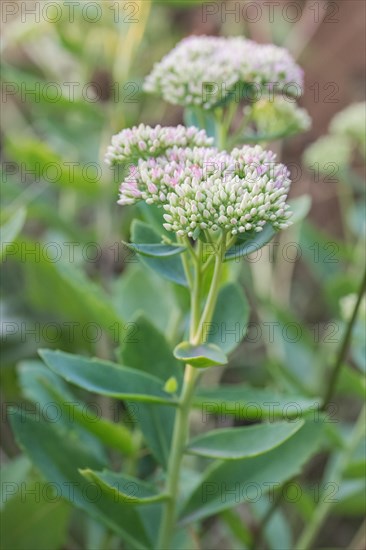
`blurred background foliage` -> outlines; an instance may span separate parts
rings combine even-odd
[[[280,235],[277,248],[265,247],[261,260],[241,262],[236,266],[252,307],[251,321],[259,324],[261,335],[248,337],[235,352],[225,373],[219,368],[207,373],[207,384],[215,383],[223,374],[224,383],[249,382],[256,386],[295,391],[309,397],[321,396],[360,282],[365,259],[364,144],[338,135],[338,144],[319,142],[301,160],[307,147],[327,132],[332,118],[345,107],[364,98],[364,3],[353,0],[332,2],[296,2],[300,16],[295,23],[290,1],[272,2],[274,21],[269,21],[269,7],[262,6],[259,20],[248,10],[247,17],[230,15],[229,9],[243,8],[248,2],[210,2],[213,14],[200,1],[98,1],[85,12],[86,1],[74,5],[72,21],[69,10],[61,3],[60,18],[51,6],[42,16],[42,3],[36,2],[41,16],[23,15],[20,1],[3,11],[2,72],[2,151],[1,220],[3,247],[1,301],[2,322],[3,478],[31,489],[45,483],[24,455],[20,454],[7,424],[6,410],[9,403],[26,409],[50,399],[37,388],[37,348],[50,347],[111,359],[139,311],[171,341],[187,307],[187,296],[146,271],[120,242],[128,239],[132,217],[146,218],[147,212],[138,208],[123,209],[115,204],[119,180],[102,161],[111,134],[138,123],[171,125],[182,123],[182,110],[142,93],[142,82],[149,69],[183,37],[192,34],[243,35],[258,41],[287,46],[305,70],[305,90],[301,102],[313,119],[312,129],[305,134],[270,144],[290,167],[294,178],[292,197],[307,194],[312,200],[308,218]],[[83,513],[72,510],[65,501],[39,502],[16,491],[3,503],[4,549],[119,548],[118,539]],[[274,549],[291,547],[291,530],[310,517],[315,505],[310,488],[322,479],[330,448],[341,446],[360,406],[364,390],[366,313],[364,307],[353,333],[352,349],[338,383],[335,407],[329,414],[338,421],[328,425],[331,434],[322,452],[311,462],[301,481],[308,495],[290,510],[286,502],[274,512],[263,533],[262,545]],[[357,547],[354,537],[364,512],[363,456],[358,452],[339,491],[332,515],[318,542],[320,547]],[[204,548],[243,548],[254,543],[237,516],[227,512],[219,522],[204,524]],[[123,449],[111,451],[115,464],[128,459],[129,438],[138,436],[128,411],[121,405],[117,415]],[[242,508],[240,514],[250,526],[266,514],[265,504]],[[107,433],[116,417],[107,399],[94,398],[108,422]],[[79,428],[92,446],[101,445],[100,434],[90,434],[90,427]],[[80,391],[71,395],[81,403],[91,398]],[[263,322],[273,322],[273,339]],[[301,338],[291,332],[291,327],[300,327]],[[19,511],[24,522],[19,530]],[[309,199],[302,206],[310,208]]]

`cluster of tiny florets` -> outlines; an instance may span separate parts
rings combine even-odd
[[[270,99],[262,99],[249,106],[245,107],[244,113],[249,122],[254,122],[257,128],[258,133],[266,135],[277,134],[284,134],[288,135],[306,131],[311,127],[311,118],[306,110],[297,106],[293,101],[289,102],[286,98],[279,96],[275,96]]]
[[[278,229],[288,227],[290,214],[286,200],[290,184],[289,173],[285,166],[276,162],[275,153],[263,150],[260,146],[236,148],[231,153],[220,151],[214,147],[181,147],[179,143],[166,149],[158,156],[139,159],[131,168],[130,172],[120,186],[119,204],[126,205],[142,200],[149,204],[155,204],[164,208],[165,229],[181,235],[192,236],[197,229],[216,231],[222,229],[234,235],[248,231],[261,231],[264,225],[268,222]],[[204,131],[200,139],[204,142]]]
[[[293,85],[293,89],[288,91],[294,95],[300,94],[303,83],[303,71],[295,62],[287,50],[273,45],[261,45],[241,37],[225,38],[221,37],[193,36],[184,39],[159,62],[155,64],[153,70],[145,80],[144,87],[145,91],[159,94],[168,102],[185,106],[194,105],[208,109],[227,98],[237,84],[256,84],[280,91],[287,85]]]
[[[200,130],[193,126],[188,128],[181,125],[174,127],[162,127],[158,124],[155,128],[141,124],[130,129],[125,129],[112,137],[112,141],[105,156],[105,160],[107,164],[112,165],[138,159],[147,159],[153,157],[157,157],[173,146],[186,147],[206,147],[212,145],[213,139],[208,137],[204,131]]]
[[[220,229],[227,231],[234,235],[248,231],[260,232],[267,221],[279,230],[288,226],[289,211],[285,203],[290,183],[288,170],[283,165],[275,163],[275,155],[271,152],[265,151],[258,146],[254,147],[245,146],[240,149],[234,149],[231,153],[217,152],[207,159],[207,153],[203,155],[204,165],[194,172],[190,171],[168,194],[168,202],[163,205],[165,212],[164,217],[166,222],[163,227],[178,234],[192,236],[196,228],[216,231]]]

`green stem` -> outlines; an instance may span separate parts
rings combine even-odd
[[[190,339],[192,343],[194,340],[194,335],[198,325],[199,321],[200,312],[201,292],[202,277],[201,266],[199,262],[201,255],[201,243],[202,242],[198,241],[197,246],[197,250],[198,264],[196,265],[195,276],[192,290],[191,301],[191,311],[190,334]]]
[[[171,447],[171,451],[167,476],[167,491],[169,498],[165,505],[160,534],[159,544],[158,546],[159,550],[169,550],[175,526],[177,498],[179,486],[179,476],[181,463],[188,435],[188,424],[191,400],[199,373],[193,366],[186,365],[183,387],[179,406],[177,410]]]
[[[202,342],[203,334],[203,329],[205,324],[211,321],[216,303],[221,277],[222,269],[222,262],[220,254],[218,254],[215,259],[215,264],[213,276],[207,300],[200,320],[192,343],[197,344]]]
[[[164,508],[159,540],[159,550],[169,550],[175,528],[179,487],[180,470],[185,448],[189,433],[189,414],[195,386],[200,374],[199,370],[187,364],[185,370],[183,386],[176,414],[167,475],[167,482],[166,491],[169,496]],[[201,317],[199,319],[201,295],[202,264],[198,261],[195,265],[195,276],[191,296],[191,304],[190,341],[195,344],[199,343],[203,324],[211,320],[216,302],[219,287],[222,263],[221,256],[217,256],[215,263],[215,268],[208,297]],[[199,249],[197,256],[200,260]]]
[[[225,148],[227,135],[227,127],[224,120],[223,114],[223,110],[222,108],[218,108],[214,111],[216,131],[217,147],[221,150]]]
[[[364,406],[353,429],[351,436],[344,450],[340,455],[338,459],[335,463],[328,477],[331,481],[339,486],[342,480],[343,474],[356,448],[363,439],[365,435],[365,426],[366,406]],[[330,510],[332,503],[330,499],[324,499],[314,511],[313,518],[305,528],[302,533],[295,547],[295,550],[308,550],[314,547],[313,543],[318,533]]]
[[[188,253],[192,253],[191,248],[190,242],[189,242],[188,238],[184,239],[178,237],[177,241],[187,247],[187,253],[185,252],[182,253],[181,256],[183,267],[185,273],[190,289],[192,289],[193,285],[193,280],[188,260]]]
[[[330,376],[330,381],[325,395],[322,409],[325,410],[332,399],[336,388],[340,372],[347,353],[352,333],[353,327],[357,318],[357,314],[364,294],[366,290],[366,270],[365,268],[356,303],[353,310],[352,315],[343,338],[342,343]]]

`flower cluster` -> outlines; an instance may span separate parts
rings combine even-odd
[[[184,147],[205,147],[210,146],[213,142],[213,138],[208,138],[205,132],[193,127],[186,128],[185,126],[179,125],[176,127],[162,127],[158,125],[154,128],[141,124],[130,129],[125,129],[113,136],[111,144],[108,148],[105,158],[106,164],[113,165],[136,159],[156,157],[160,155],[173,146]]]
[[[278,229],[287,228],[290,215],[286,201],[290,184],[289,173],[284,165],[276,163],[276,157],[271,151],[265,151],[259,146],[252,147],[246,146],[228,153],[209,146],[209,141],[204,132],[199,132],[200,142],[207,146],[198,146],[182,147],[179,142],[164,150],[161,154],[139,159],[121,185],[119,204],[132,204],[139,200],[143,200],[148,204],[156,204],[164,208],[165,228],[178,234],[192,236],[197,228],[214,231],[222,229],[234,235],[248,231],[261,231],[264,225],[268,222]]]
[[[276,229],[282,229],[288,226],[288,207],[285,203],[290,183],[288,170],[282,165],[275,162],[275,155],[271,152],[265,151],[259,146],[253,147],[245,146],[240,149],[235,149],[230,153],[214,151],[210,153],[205,152],[198,154],[202,161],[197,166],[197,153],[193,150],[195,165],[188,167],[186,161],[186,152],[182,155],[185,169],[178,182],[167,194],[168,201],[163,206],[166,212],[164,216],[166,221],[165,228],[178,234],[191,236],[197,227],[214,231],[220,229],[225,230],[234,235],[248,231],[261,231],[266,222],[270,222]]]
[[[244,113],[248,120],[255,122],[258,134],[269,135],[287,135],[307,131],[311,125],[311,120],[308,112],[304,109],[280,96],[275,96],[271,99],[262,99],[252,105],[245,108]]]
[[[256,84],[280,91],[287,85],[294,84],[297,90],[303,86],[303,71],[295,62],[287,50],[273,45],[261,45],[241,37],[226,38],[222,37],[193,36],[184,39],[169,53],[159,62],[155,64],[152,71],[145,81],[144,86],[145,91],[159,94],[168,102],[185,106],[194,105],[209,109],[232,93],[235,86],[239,84]]]

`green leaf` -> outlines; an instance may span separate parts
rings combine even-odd
[[[2,531],[1,540],[3,549],[20,550],[58,550],[63,547],[67,538],[67,529],[70,512],[70,506],[59,496],[57,488],[53,493],[49,485],[35,481],[28,480],[18,487],[17,494],[7,501],[1,514]],[[1,489],[6,490],[4,482]]]
[[[74,434],[57,423],[47,423],[42,419],[13,410],[10,415],[11,424],[19,446],[26,452],[45,478],[51,483],[55,483],[59,493],[76,507],[80,508],[108,526],[134,548],[147,549],[151,546],[137,508],[128,503],[117,502],[107,494],[96,490],[77,470],[88,468],[100,471],[105,465],[93,453],[92,449],[86,447]]]
[[[104,469],[101,473],[89,469],[79,470],[83,476],[90,481],[98,485],[102,491],[108,493],[110,497],[117,501],[140,505],[153,503],[167,500],[168,496],[163,493],[158,493],[153,486],[136,478]]]
[[[157,244],[143,244],[129,243],[125,243],[128,248],[135,252],[144,256],[151,257],[161,257],[161,258],[173,256],[181,253],[185,251],[185,247],[179,245]]]
[[[241,516],[234,510],[228,509],[220,513],[220,519],[226,524],[235,540],[237,540],[243,548],[250,548],[253,540],[253,535],[249,526],[245,525]],[[233,548],[237,548],[234,545]]]
[[[302,259],[310,271],[323,286],[325,290],[329,282],[333,280],[336,275],[342,272],[343,261],[354,261],[350,251],[342,242],[330,234],[323,231],[318,227],[311,225],[307,219],[303,221],[299,244],[302,252]],[[324,282],[328,283],[325,286]]]
[[[335,486],[335,484],[330,481],[327,488],[327,493],[326,499],[334,501],[332,512],[337,515],[354,517],[357,516],[364,517],[366,512],[365,494],[366,488],[365,478],[361,479],[343,480],[340,486]]]
[[[95,438],[87,437],[90,433],[97,437],[99,441],[128,455],[134,454],[135,450],[131,433],[124,425],[111,422],[98,416],[99,410],[97,413],[89,408],[87,404],[77,399],[69,389],[63,380],[42,363],[37,361],[22,361],[18,366],[18,379],[24,396],[46,411],[51,403],[50,414],[54,414],[56,419],[60,416],[60,422],[69,427],[79,432],[79,437],[83,438],[88,446],[95,445]]]
[[[174,356],[179,360],[183,362],[188,363],[194,367],[203,368],[226,364],[228,360],[224,352],[215,344],[205,344],[193,345],[186,341],[184,341],[177,345],[174,350]]]
[[[132,322],[135,325],[138,342],[127,340],[121,344],[119,355],[122,363],[137,370],[153,375],[165,382],[170,376],[175,376],[178,380],[182,380],[182,370],[179,364],[175,359],[168,343],[164,335],[146,317],[143,313],[139,313],[134,317]]]
[[[364,375],[348,365],[344,364],[341,369],[338,380],[336,388],[336,392],[341,395],[345,394],[349,394],[357,396],[364,400],[366,389],[366,380]]]
[[[294,546],[292,538],[292,532],[291,527],[287,513],[279,508],[278,506],[276,510],[272,510],[273,503],[266,494],[257,501],[250,504],[259,525],[263,523],[262,522],[267,516],[268,513],[270,517],[269,517],[265,525],[263,534],[270,550],[277,550],[281,547],[281,550],[292,550]],[[301,500],[304,495],[302,495]]]
[[[157,328],[165,334],[169,333],[176,322],[180,314],[173,293],[173,287],[167,285],[165,280],[160,276],[151,270],[145,268],[144,264],[138,263],[139,264],[129,265],[123,276],[118,278],[115,283],[113,291],[115,307],[122,318],[127,322],[133,321],[137,312],[143,311],[146,318]]]
[[[245,501],[249,498],[253,498],[253,492],[262,494],[272,487],[282,483],[301,472],[302,467],[318,448],[320,444],[323,426],[321,422],[313,422],[309,421],[294,435],[280,446],[263,455],[245,459],[225,462],[219,461],[215,462],[207,469],[199,483],[182,509],[180,525],[184,525],[207,517]]]
[[[347,466],[344,471],[344,478],[352,479],[353,478],[364,478],[366,470],[366,449],[364,439],[358,445],[353,454]],[[347,445],[347,442],[344,444]]]
[[[88,313],[91,318],[97,320],[102,327],[110,328],[118,323],[121,327],[123,322],[116,312],[112,301],[102,288],[89,279],[84,272],[72,265],[62,262],[56,262],[55,267],[63,282],[69,285],[77,295],[78,301],[78,307],[83,307]]]
[[[95,330],[99,330],[99,336],[103,328],[114,338],[125,330],[124,320],[116,311],[112,300],[104,290],[96,284],[75,264],[62,261],[47,261],[43,254],[29,254],[29,258],[26,263],[22,262],[21,247],[37,250],[37,245],[42,249],[42,244],[22,239],[22,245],[19,249],[16,258],[23,263],[28,283],[27,297],[31,303],[32,307],[44,312],[49,312],[54,319],[55,314],[61,314],[65,320],[65,332],[70,343],[75,342],[85,343],[85,332],[90,324],[92,331],[92,337],[88,336],[86,344],[95,338]],[[74,323],[69,323],[71,318]]]
[[[69,390],[63,380],[48,368],[40,361],[22,361],[18,366],[18,380],[24,396],[35,403],[38,411],[42,411],[46,418],[50,421],[54,420],[66,428],[73,430],[81,442],[87,447],[93,450],[94,454],[102,460],[106,460],[106,455],[102,446],[98,440],[84,427],[85,423],[87,428],[95,422],[87,422],[87,408],[85,403],[81,404]],[[78,406],[79,408],[79,414],[84,420],[84,426],[76,421]]]
[[[135,455],[136,451],[131,432],[122,424],[112,422],[100,417],[96,417],[96,414],[85,404],[75,399],[72,403],[72,418],[74,423],[77,424],[98,438],[100,442],[110,447],[119,451],[128,456]],[[57,405],[58,404],[65,415],[70,414],[69,402],[65,402],[65,397],[52,387],[49,390]]]
[[[261,232],[253,234],[252,232],[247,238],[239,238],[236,244],[227,251],[225,255],[225,261],[228,261],[244,257],[252,253],[257,251],[267,244],[275,236],[276,230],[268,223],[263,226],[263,230]]]
[[[21,453],[20,455],[1,466],[0,474],[1,478],[2,489],[0,497],[0,509],[2,509],[10,499],[14,497],[22,482],[26,482],[29,477],[32,465],[27,456]]]
[[[24,162],[28,170],[34,172],[39,180],[47,182],[47,185],[53,185],[61,187],[63,189],[72,189],[77,192],[81,192],[88,196],[93,195],[95,196],[101,193],[101,187],[95,175],[88,177],[87,172],[77,162],[70,170],[70,162],[68,158],[64,159],[45,142],[37,139],[22,138],[18,136],[8,136],[6,147],[8,157],[18,162]]]
[[[96,359],[90,359],[58,351],[44,349],[39,350],[39,354],[49,368],[69,382],[89,391],[108,396],[123,399],[134,399],[132,400],[175,406],[175,402],[170,395],[163,391],[163,382],[156,377],[107,361]]]
[[[234,460],[261,455],[279,446],[296,433],[304,424],[303,420],[292,422],[283,422],[271,423],[235,428],[218,429],[206,433],[193,439],[187,447],[187,453],[214,458],[229,460]]]
[[[165,382],[173,375],[180,382],[182,378],[182,369],[174,357],[164,335],[153,326],[143,315],[138,315],[134,321],[138,330],[139,340],[143,345],[128,341],[122,344],[120,351],[121,362],[139,371],[153,374]],[[146,442],[156,458],[163,466],[167,467],[174,424],[175,413],[173,409],[167,410],[166,406],[139,404],[138,413],[136,417]],[[135,409],[134,404],[128,403],[129,408]],[[172,394],[166,391],[164,382],[163,387],[167,396]]]
[[[249,316],[249,305],[241,286],[236,283],[228,283],[220,289],[212,320],[204,330],[207,330],[208,342],[218,345],[225,353],[229,353],[235,349],[245,335]]]
[[[26,210],[22,207],[13,214],[6,222],[2,224],[0,228],[1,232],[1,241],[0,258],[5,255],[8,247],[16,238],[20,232],[25,222],[26,216]]]
[[[291,418],[301,418],[305,412],[314,411],[314,418],[317,418],[318,413],[322,401],[320,397],[307,398],[300,395],[282,394],[270,389],[255,388],[245,385],[236,384],[234,385],[224,385],[208,388],[199,387],[194,398],[194,406],[201,409],[207,420],[212,415],[231,415],[238,419],[252,420],[259,421],[264,419],[283,418],[287,420]]]
[[[140,257],[140,261],[145,265],[157,272],[163,277],[174,283],[184,286],[188,286],[182,263],[178,255],[170,257]],[[139,244],[161,244],[161,237],[147,224],[138,220],[133,220],[131,227],[131,238],[134,243]]]

